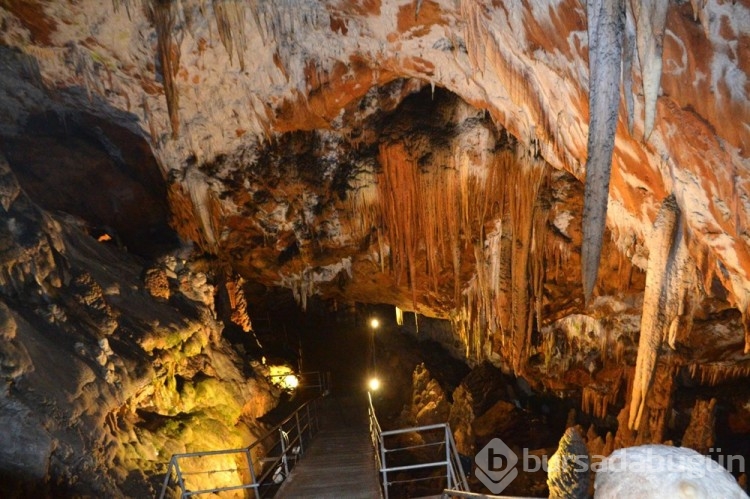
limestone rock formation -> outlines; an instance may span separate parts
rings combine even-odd
[[[0,369],[5,387],[0,392],[0,419],[5,429],[0,437],[0,472],[4,497],[89,495],[104,496],[151,496],[170,453],[245,444],[264,429],[255,420],[273,406],[277,396],[266,380],[263,366],[246,366],[222,338],[220,325],[214,317],[212,291],[206,292],[206,276],[194,271],[190,262],[180,261],[172,278],[162,271],[157,294],[154,280],[141,281],[144,270],[137,260],[114,246],[100,242],[82,230],[83,222],[54,216],[35,205],[17,183],[4,158],[0,157],[6,198],[1,218],[4,229],[2,257],[3,283],[0,289],[0,320],[3,340],[0,344]]]
[[[620,0],[499,2],[487,0],[259,0],[254,2],[189,0],[6,0],[0,3],[0,298],[4,341],[1,366],[9,387],[0,416],[37,440],[26,462],[11,451],[1,462],[24,463],[32,478],[49,475],[96,442],[105,451],[95,461],[119,470],[154,470],[158,460],[145,440],[155,438],[165,446],[182,430],[173,418],[195,408],[195,394],[223,391],[203,376],[234,387],[223,393],[247,399],[261,393],[252,414],[273,403],[266,387],[239,373],[246,368],[220,335],[235,328],[251,339],[253,289],[285,288],[303,308],[318,298],[343,307],[359,302],[396,306],[473,367],[489,363],[516,381],[515,388],[573,400],[585,420],[617,447],[680,438],[688,424],[683,407],[694,407],[703,389],[729,410],[729,427],[747,434],[745,403],[725,386],[746,383],[750,368],[750,11],[746,2]],[[468,452],[476,443],[468,424],[498,401],[477,401],[479,391],[465,384],[453,406],[465,434],[457,439]],[[70,411],[46,426],[24,416],[52,401]],[[46,384],[63,370],[52,358],[76,358],[64,375],[66,395]],[[69,441],[54,432],[85,415],[87,431]],[[212,410],[225,426],[244,412],[233,404]],[[139,427],[173,427],[154,438],[138,436]],[[51,388],[32,403],[23,400],[35,385]],[[49,349],[29,347],[38,334],[50,338]],[[135,451],[120,457],[125,432]],[[82,458],[78,467],[93,477],[95,467]],[[103,429],[103,414],[113,417],[112,430]],[[697,446],[711,440],[692,431]],[[133,420],[117,423],[120,410]]]
[[[590,466],[588,450],[577,427],[569,427],[560,441],[558,449],[549,460],[548,469],[548,484],[550,492],[549,498],[560,499],[585,499],[589,497],[589,481]]]
[[[739,499],[748,497],[728,471],[718,463],[689,448],[681,448],[658,445],[646,445],[616,451],[608,458],[601,463],[595,482],[595,498],[656,498],[660,497],[691,498],[705,498],[722,497]]]

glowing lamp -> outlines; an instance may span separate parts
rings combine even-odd
[[[379,326],[379,320],[376,318],[372,318],[370,321],[370,325],[372,329],[377,329]]]
[[[374,377],[369,380],[368,385],[370,391],[378,391],[381,385],[380,380]]]
[[[293,389],[298,387],[299,383],[299,380],[296,375],[290,374],[284,378],[284,383],[287,388]]]

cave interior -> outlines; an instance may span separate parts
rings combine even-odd
[[[617,450],[651,443],[690,448],[717,460],[726,455],[750,457],[750,200],[749,8],[741,2],[651,2],[595,1],[536,2],[506,8],[491,1],[236,2],[227,0],[112,0],[99,12],[96,1],[0,1],[0,206],[0,370],[6,385],[0,396],[0,489],[9,497],[154,497],[172,454],[248,446],[307,395],[280,385],[274,373],[330,372],[334,396],[361,396],[373,374],[382,380],[374,405],[387,429],[449,422],[459,453],[470,457],[494,438],[537,455],[552,455],[569,427],[577,428],[590,455],[607,456]],[[551,495],[546,473],[529,471],[515,480],[505,493],[532,496]],[[745,491],[748,483],[743,470],[730,470]],[[713,58],[713,74],[701,57]]]

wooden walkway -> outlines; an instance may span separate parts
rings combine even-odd
[[[382,497],[379,478],[370,437],[367,416],[367,402],[364,395],[359,397],[333,397],[326,400],[321,412],[321,429],[279,490],[275,497],[285,499],[307,498],[324,499],[374,499]]]

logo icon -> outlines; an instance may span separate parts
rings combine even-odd
[[[477,466],[476,473],[477,478],[494,494],[498,494],[504,490],[518,475],[518,471],[515,466],[518,462],[518,457],[500,438],[494,438],[476,455],[475,462]]]

